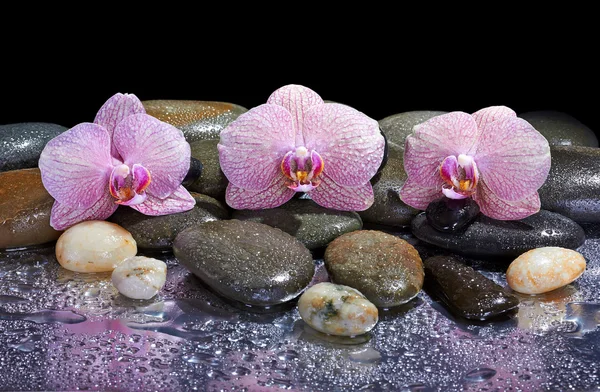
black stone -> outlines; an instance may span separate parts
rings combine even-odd
[[[193,157],[191,157],[190,162],[190,167],[187,174],[183,180],[182,184],[184,187],[188,187],[193,184],[196,180],[200,178],[202,174],[203,166],[200,160]]]
[[[412,111],[395,114],[384,118],[379,121],[380,128],[386,137],[388,143],[403,150],[404,150],[405,142],[406,137],[412,133],[414,126],[424,122],[435,116],[447,113],[443,111],[421,111]]]
[[[566,113],[557,111],[534,111],[520,114],[519,116],[527,121],[546,138],[551,146],[576,146],[599,147],[598,140],[593,130],[588,127],[575,118]]]
[[[428,223],[437,230],[445,232],[453,232],[461,230],[465,227],[479,214],[480,210],[476,202],[470,198],[462,199],[452,199],[444,197],[430,203],[425,212]]]

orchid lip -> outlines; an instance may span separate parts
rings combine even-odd
[[[305,146],[300,146],[294,151],[290,151],[285,154],[281,164],[281,171],[287,179],[286,184],[288,187],[296,192],[309,192],[316,188],[321,183],[320,176],[323,172],[324,164],[323,160],[319,154],[314,150],[308,150]]]
[[[468,197],[474,194],[478,183],[479,175],[475,161],[471,156],[459,153],[458,157],[452,155],[445,158],[442,162],[439,169],[440,175],[445,183],[442,188],[442,192],[449,198],[456,199],[460,199]]]
[[[115,203],[129,206],[142,204],[147,197],[145,191],[151,182],[151,176],[149,171],[143,166],[139,164],[134,164],[131,168],[124,163],[113,168],[110,176],[109,189],[112,196],[116,199]]]

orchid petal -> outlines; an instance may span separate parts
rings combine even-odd
[[[280,175],[282,158],[291,150],[295,150],[292,117],[285,107],[269,104],[263,104],[248,111],[240,116],[221,131],[218,147],[221,169],[230,182],[237,186],[250,190],[262,190],[270,186],[274,178]]]
[[[312,107],[304,116],[304,136],[307,149],[316,151],[322,158],[324,165],[324,172],[339,185],[352,187],[364,185],[375,175],[383,159],[385,141],[379,129],[378,122],[355,109],[341,104],[330,103]]]
[[[195,204],[195,200],[183,186],[179,186],[173,193],[166,198],[162,199],[147,193],[146,192],[147,198],[142,204],[132,205],[128,206],[134,209],[145,215],[154,216],[172,214],[191,210]]]
[[[191,152],[189,144],[185,139],[182,132],[173,126],[148,115],[144,114],[134,114],[123,119],[115,129],[113,142],[126,165],[132,167],[136,164],[144,166],[151,174],[152,180],[145,191],[160,199],[164,199],[173,193],[181,184],[189,169]]]
[[[485,182],[488,188],[499,198],[505,201],[517,201],[529,196],[543,185],[549,172],[551,162],[549,145],[546,139],[526,121],[515,117],[507,117],[487,124],[481,133],[477,155],[474,157],[481,177]]]
[[[481,213],[493,219],[502,220],[517,220],[525,218],[540,211],[540,201],[538,192],[536,191],[523,199],[516,201],[506,201],[501,199],[491,191],[483,181],[478,185],[477,192],[472,196],[480,208]]]
[[[72,207],[55,201],[52,208],[51,214],[50,225],[57,230],[64,230],[74,225],[83,221],[94,220],[104,220],[111,216],[116,210],[118,205],[114,203],[114,199],[106,192],[101,198],[92,205],[86,208]]]
[[[457,200],[462,199],[469,197],[468,195],[459,193],[454,190],[454,188],[452,188],[442,187],[442,193],[448,198]]]
[[[483,129],[486,125],[497,120],[510,117],[517,117],[516,113],[511,109],[505,106],[493,106],[484,108],[472,114],[472,115],[476,122],[479,129]]]
[[[374,198],[373,190],[371,185],[368,181],[364,184],[352,187],[339,185],[325,173],[321,176],[321,184],[309,193],[312,200],[323,207],[343,211],[362,211],[368,209],[373,204]]]
[[[304,134],[304,118],[309,108],[318,105],[322,105],[324,102],[318,94],[309,88],[299,85],[292,84],[280,88],[271,94],[266,103],[281,106],[285,108],[291,113],[293,128],[295,132],[295,146],[301,146],[305,145]]]
[[[409,177],[413,177],[418,184],[426,188],[432,188],[437,186],[439,181],[439,167],[445,157],[463,154],[473,155],[477,147],[476,143],[480,132],[473,117],[465,112],[452,112],[434,117],[414,127],[413,133],[406,138],[404,157],[404,167]]]
[[[104,127],[112,138],[116,127],[119,122],[126,117],[133,114],[146,113],[145,109],[141,101],[133,94],[125,94],[117,93],[107,100],[105,104],[101,107],[96,116],[94,122]],[[118,158],[118,152],[113,144],[111,151],[111,155]]]
[[[458,170],[458,161],[456,157],[452,155],[445,158],[440,166],[440,176],[447,184],[452,185],[457,187],[459,186],[458,179],[459,175]]]
[[[230,182],[227,188],[226,195],[226,201],[229,206],[235,209],[246,209],[253,210],[271,208],[277,207],[287,202],[294,196],[295,192],[287,187],[284,176],[281,174],[274,178],[268,186],[262,190],[248,190],[237,186]]]
[[[98,202],[108,189],[109,176],[113,169],[110,151],[110,138],[106,130],[100,125],[89,123],[82,123],[59,135],[47,143],[40,156],[39,163],[43,184],[52,197],[61,204],[78,209],[85,209]]]
[[[430,188],[424,187],[420,185],[411,178],[408,178],[399,192],[400,198],[404,203],[418,210],[426,210],[428,205],[433,201],[442,197],[442,185]]]

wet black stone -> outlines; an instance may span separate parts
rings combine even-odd
[[[191,156],[190,163],[190,167],[187,174],[184,179],[182,183],[183,187],[188,187],[194,183],[198,179],[199,179],[202,174],[203,166],[200,160],[199,160]]]
[[[394,146],[398,147],[403,151],[405,144],[405,140],[408,135],[412,133],[414,126],[428,120],[433,117],[447,113],[442,111],[428,111],[421,110],[417,111],[412,111],[395,114],[384,118],[378,121],[381,129],[389,143]]]
[[[581,122],[567,113],[556,111],[533,111],[519,114],[519,116],[527,121],[546,138],[551,146],[578,146],[599,147],[598,140],[595,134],[591,129]]]
[[[436,256],[424,260],[425,276],[425,289],[440,299],[452,313],[468,319],[479,320],[485,320],[503,315],[516,310],[519,304],[519,299],[515,296],[504,291],[502,287],[487,278],[472,268],[449,256]]]
[[[464,228],[480,213],[478,204],[470,198],[462,199],[452,199],[443,197],[430,203],[425,212],[428,223],[437,230],[445,232],[454,232]]]

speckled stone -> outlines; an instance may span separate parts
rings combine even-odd
[[[158,250],[166,250],[172,247],[174,239],[180,232],[189,227],[205,222],[229,218],[229,211],[217,200],[208,196],[195,193],[190,193],[196,201],[196,206],[191,210],[179,213],[159,216],[150,216],[142,214],[131,208],[123,206],[119,207],[109,220],[121,226],[131,233],[137,244],[138,248]]]
[[[0,248],[14,248],[38,245],[57,240],[61,233],[50,226],[50,215],[54,200],[48,193],[42,184],[40,170],[38,168],[9,171],[0,173]]]
[[[298,296],[310,283],[314,273],[314,263],[310,252],[302,243],[292,236],[280,230],[260,223],[236,220],[225,220],[208,222],[191,227],[183,231],[176,237],[173,247],[174,254],[181,263],[215,291],[225,297],[250,305],[268,306],[286,302]]]
[[[379,120],[379,126],[387,138],[389,143],[393,143],[402,150],[404,150],[405,140],[407,136],[411,134],[414,126],[436,116],[447,113],[443,111],[431,111],[420,110],[416,111],[410,111],[392,115]]]
[[[37,167],[40,155],[47,142],[68,129],[63,126],[51,123],[29,122],[4,125],[0,125],[0,172],[28,168],[33,168]]]
[[[263,223],[280,229],[294,236],[308,248],[312,250],[324,247],[342,234],[362,229],[362,220],[356,212],[348,211],[338,211],[324,208],[309,200],[292,199],[278,208],[259,210],[237,210],[232,212],[232,218]]]
[[[551,167],[547,180],[539,191],[542,208],[559,213],[581,223],[589,223],[600,222],[600,148],[573,146],[551,147]]]
[[[407,177],[404,167],[402,150],[396,146],[388,143],[388,155],[387,162],[379,174],[373,177],[371,181],[374,193],[374,204],[367,210],[358,212],[365,224],[370,224],[401,228],[409,227],[412,220],[419,211],[405,204],[399,197],[399,192]]]
[[[556,213],[544,210],[522,220],[514,221],[502,221],[492,219],[481,214],[463,231],[459,233],[446,233],[436,230],[428,223],[424,213],[419,214],[412,222],[412,233],[418,238],[426,243],[464,255],[482,257],[514,258],[522,253],[535,248],[547,246],[557,246],[571,249],[575,249],[585,241],[585,234],[581,226],[569,218]]]
[[[599,145],[597,137],[593,131],[574,117],[566,113],[557,111],[533,111],[519,114],[519,116],[527,121],[546,138],[551,146],[577,146],[598,147]]]
[[[190,184],[185,187],[189,190],[207,195],[222,201],[225,201],[225,194],[228,183],[227,177],[221,171],[217,146],[220,140],[200,140],[195,142],[190,143],[192,157],[196,158],[202,163],[203,167],[200,177]]]
[[[243,107],[232,103],[209,101],[177,100],[148,100],[142,102],[148,114],[170,124],[182,130],[188,142],[210,139],[219,139],[220,131],[241,114],[248,110]]]
[[[423,264],[417,250],[405,240],[380,231],[370,230],[362,230],[346,234],[331,242],[327,248],[324,257],[325,265],[332,280],[336,283],[356,288],[374,304],[379,307],[387,308],[406,303],[416,296],[422,288],[424,276]]]

